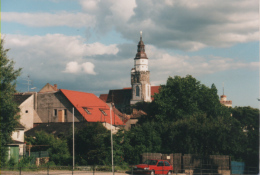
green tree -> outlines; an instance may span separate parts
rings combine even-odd
[[[148,139],[148,135],[144,135],[146,128],[144,126],[148,125],[154,130],[160,139],[158,147],[161,153],[183,153],[197,154],[207,156],[212,154],[223,155],[230,155],[236,160],[241,160],[246,147],[246,135],[242,131],[239,120],[231,116],[231,109],[220,104],[215,85],[213,83],[210,88],[201,83],[191,76],[189,75],[185,77],[174,76],[174,78],[169,77],[166,84],[161,86],[160,93],[154,95],[154,102],[150,103],[140,103],[136,104],[135,108],[144,110],[149,115],[141,117],[138,123],[141,127],[136,130],[131,130],[125,139],[128,143],[129,150],[133,151],[136,146],[141,144],[134,137],[130,137],[131,135],[140,134],[142,140]],[[141,147],[137,149],[144,151]],[[157,124],[154,125],[150,124],[153,122]],[[137,132],[139,129],[141,133]],[[145,128],[143,131],[141,128]]]
[[[141,159],[140,158],[141,154],[145,152],[157,152],[161,151],[162,142],[160,133],[158,131],[158,123],[152,122],[146,122],[141,125],[138,125],[130,130],[131,131],[125,131],[124,137],[123,138],[123,142],[120,144],[123,150],[124,154],[124,160],[130,164],[135,164],[140,163]]]
[[[177,152],[185,154],[194,154],[206,156],[211,155],[229,155],[238,160],[242,158],[242,154],[245,148],[246,138],[244,134],[239,126],[239,122],[235,119],[230,116],[222,117],[218,117],[214,118],[199,114],[200,115],[193,115],[192,117],[188,117],[169,124],[168,130],[166,133],[166,140],[168,141],[163,144],[171,152]]]
[[[214,84],[210,88],[202,84],[190,75],[188,75],[185,77],[175,76],[174,78],[170,77],[168,79],[166,85],[161,85],[160,93],[154,95],[154,102],[156,105],[157,110],[157,114],[155,115],[155,119],[159,121],[164,121],[166,120],[171,121],[175,121],[184,117],[196,114],[206,114],[207,116],[211,116],[216,117],[220,115],[230,115],[230,113],[223,113],[228,111],[224,109],[222,111],[223,106],[219,102],[219,98],[217,94],[217,90]]]
[[[232,116],[237,119],[240,123],[239,124],[240,127],[243,131],[246,136],[247,141],[246,143],[246,147],[243,153],[243,158],[248,166],[253,166],[255,167],[259,165],[258,163],[259,153],[259,139],[258,141],[259,133],[259,109],[253,108],[248,106],[246,107],[236,107],[232,109]]]
[[[1,108],[0,115],[0,120],[1,130],[0,134],[1,144],[1,164],[5,163],[6,159],[6,150],[5,146],[6,144],[11,142],[11,135],[14,130],[14,128],[17,123],[19,118],[18,114],[19,110],[18,106],[14,101],[14,94],[16,91],[16,80],[19,75],[20,75],[21,69],[22,68],[15,70],[14,67],[14,61],[10,60],[7,55],[8,49],[4,49],[3,45],[5,41],[1,40],[0,47],[0,65],[1,69],[0,76],[1,80],[0,101]]]
[[[67,140],[56,138],[51,134],[47,134],[46,132],[42,131],[36,133],[35,137],[30,137],[26,138],[26,142],[27,142],[32,145],[34,145],[37,147],[34,147],[30,150],[33,151],[41,151],[46,150],[49,152],[50,160],[51,161],[52,161],[57,165],[68,165],[71,161],[72,160],[69,153],[69,149],[67,144]],[[39,145],[38,147],[36,146]]]
[[[110,157],[111,153],[111,145],[110,132],[100,123],[86,123],[86,127],[80,129],[75,132],[75,150],[76,164],[81,165],[92,165],[96,164],[97,165],[109,164],[111,161]],[[68,137],[68,142],[70,146],[70,150],[72,150],[72,136]]]

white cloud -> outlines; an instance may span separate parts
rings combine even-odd
[[[67,62],[66,69],[64,72],[71,73],[77,73],[81,71],[81,66],[76,62],[69,62],[68,64]]]
[[[95,27],[96,31],[103,34],[115,29],[127,39],[132,40],[137,36],[141,29],[144,33],[144,40],[149,43],[161,48],[172,48],[191,51],[196,51],[206,47],[228,47],[238,43],[244,43],[258,40],[258,0],[244,1],[240,1],[232,0],[228,1],[222,0],[202,1],[178,0],[171,1],[167,0],[163,1],[151,0],[133,1],[123,1],[101,0],[99,1],[81,1],[82,6],[86,13],[93,14],[88,8],[85,3],[95,3],[90,8],[95,9],[96,24]]]
[[[125,1],[119,0],[79,0],[79,4],[82,6],[83,12],[75,13],[64,12],[48,13],[29,13],[7,12],[2,12],[2,21],[15,22],[23,24],[28,26],[39,27],[66,26],[71,27],[85,27],[103,35],[108,33],[112,30],[116,30],[126,39],[133,40],[141,29],[144,33],[144,40],[149,43],[161,48],[172,48],[190,51],[196,51],[208,47],[228,47],[240,43],[255,41],[259,39],[258,24],[258,0],[243,1],[231,0],[230,1],[222,0],[203,1],[197,0],[191,2],[190,0],[176,0],[172,1],[166,0],[162,1],[152,0],[144,0],[140,1],[130,0]]]
[[[58,26],[79,27],[93,27],[95,24],[95,17],[91,15],[84,13],[75,13],[61,12],[53,14],[49,13],[28,13],[8,12],[1,12],[1,20],[3,21],[10,22],[14,22],[29,26],[36,27],[47,27]]]
[[[60,34],[48,34],[44,36],[36,36],[14,35],[5,35],[5,48],[11,48],[9,53],[12,59],[14,58],[17,67],[22,67],[25,74],[32,74],[40,79],[47,79],[51,80],[56,78],[61,78],[64,76],[61,72],[66,72],[74,74],[79,73],[87,74],[96,75],[96,72],[94,71],[95,65],[93,57],[104,55],[116,55],[118,51],[117,45],[105,45],[101,43],[95,42],[97,43],[88,44],[84,43],[84,39],[79,36],[68,36]]]
[[[94,71],[95,65],[93,63],[89,62],[82,63],[81,65],[79,64],[77,64],[79,63],[74,61],[72,62],[67,63],[65,71],[62,72],[71,73],[84,73],[89,74],[96,75],[96,72]]]
[[[95,70],[94,72],[95,65],[93,63],[89,62],[86,62],[82,64],[83,71],[88,74],[96,75]]]
[[[96,11],[98,8],[98,3],[101,1],[99,0],[80,0],[79,2],[84,10],[89,11]]]
[[[64,58],[70,59],[74,59],[78,57],[90,56],[108,54],[116,54],[118,51],[117,45],[113,44],[107,46],[101,43],[95,42],[97,43],[88,44],[84,43],[84,39],[79,36],[68,36],[61,34],[48,34],[44,36],[36,36],[14,35],[6,35],[6,43],[8,47],[15,49],[19,49],[23,53],[30,53],[34,51],[38,54],[51,55],[58,55]]]

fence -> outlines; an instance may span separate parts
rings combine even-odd
[[[49,155],[48,151],[40,151],[36,152],[32,152],[28,153],[27,151],[26,156],[26,157],[30,157],[31,158],[30,163],[30,164],[39,166],[39,165],[47,163],[49,159]]]
[[[115,171],[113,174],[111,165],[103,166],[105,165],[85,166],[75,166],[74,171],[72,166],[45,166],[39,167],[33,166],[35,167],[23,167],[1,168],[1,174],[4,175],[11,175],[9,174],[16,175],[75,175],[73,174],[82,175],[84,174],[89,175],[106,175],[104,174],[111,175],[135,175],[135,172],[133,170],[133,166],[131,166],[127,169],[122,170],[120,166],[114,166]],[[240,165],[236,166],[232,166],[233,169],[228,170],[224,167],[216,167],[211,164],[201,164],[195,167],[191,166],[184,168],[183,164],[180,164],[182,168],[174,172],[174,168],[180,165],[173,165],[172,174],[181,175],[219,175],[246,174],[251,175],[258,174],[258,167],[250,167],[244,168],[243,173],[242,171],[236,172],[237,169],[241,168]]]

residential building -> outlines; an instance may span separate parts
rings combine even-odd
[[[36,105],[35,101],[37,97],[37,93],[18,93],[14,95],[14,100],[19,106],[20,111],[19,113],[20,117],[19,122],[25,127],[25,131],[29,130],[29,129],[33,128],[34,118],[37,118],[37,113],[35,110],[35,105]]]
[[[39,117],[34,123],[34,127],[42,123],[47,123],[62,122],[60,123],[69,122],[73,122],[73,109],[74,111],[74,122],[100,122],[104,123],[104,125],[110,129],[110,124],[117,128],[124,125],[123,121],[119,117],[113,110],[110,110],[111,107],[96,96],[94,94],[90,93],[75,91],[62,89],[58,89],[57,86],[52,86],[48,84],[43,87],[44,91],[41,90],[37,95],[37,112]],[[55,89],[52,88],[55,87]]]
[[[15,129],[12,133],[12,142],[6,145],[7,147],[7,160],[13,159],[15,163],[18,163],[19,159],[25,155],[26,151],[26,143],[24,141],[24,133],[25,127],[19,123],[15,126],[14,130]]]

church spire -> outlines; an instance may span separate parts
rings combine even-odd
[[[148,59],[146,54],[145,51],[145,46],[142,40],[142,31],[140,31],[140,40],[137,46],[137,53],[135,59]]]

